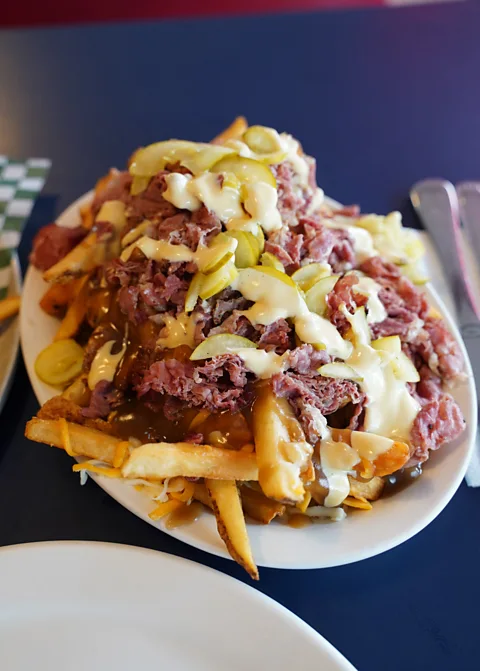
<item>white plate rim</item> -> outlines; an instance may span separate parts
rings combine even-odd
[[[439,309],[449,329],[459,344],[466,363],[468,394],[468,407],[464,407],[464,413],[467,417],[467,426],[464,436],[457,441],[457,450],[463,447],[464,455],[452,478],[435,505],[430,508],[403,531],[392,535],[372,546],[360,547],[347,556],[336,557],[320,556],[286,559],[279,554],[265,556],[259,550],[265,542],[261,532],[268,533],[270,527],[261,527],[255,524],[249,524],[249,531],[257,564],[264,567],[290,569],[304,569],[327,568],[349,564],[376,556],[394,548],[411,538],[421,531],[437,517],[451,500],[464,478],[474,447],[477,422],[477,400],[473,374],[468,355],[455,322],[435,290],[428,283],[425,288],[429,302]],[[190,532],[191,526],[177,528],[172,530],[166,529],[162,520],[154,522],[149,518],[146,510],[142,510],[139,505],[129,503],[131,492],[125,491],[129,486],[115,480],[93,475],[92,477],[100,487],[125,508],[153,526],[182,541],[196,548],[227,559],[232,560],[220,539],[205,541]],[[20,327],[22,350],[29,377],[39,403],[43,403],[57,391],[41,382],[35,374],[33,365],[34,359],[26,345],[25,333],[27,328],[26,309],[21,311]],[[92,198],[92,192],[88,192],[71,204],[56,220],[78,216],[78,208]],[[39,276],[38,272],[30,266],[27,271],[24,284],[24,297],[28,296],[31,287]],[[289,530],[296,534],[295,539],[299,542],[301,530]],[[394,497],[400,505],[401,492]],[[209,529],[216,531],[213,519]],[[426,473],[431,467],[431,459],[427,465]],[[419,483],[415,483],[411,489],[419,488]],[[329,200],[335,206],[340,204],[336,201]],[[425,482],[425,473],[420,481]],[[257,534],[260,539],[256,542]]]
[[[30,563],[34,569],[45,564],[38,560],[47,554],[49,558],[48,567],[52,568],[52,556],[57,565],[50,573],[63,576],[67,574],[72,581],[81,578],[82,566],[86,553],[93,553],[100,575],[88,573],[86,585],[89,593],[96,597],[96,590],[110,590],[111,586],[106,586],[102,579],[102,572],[111,565],[112,559],[118,566],[124,559],[129,571],[135,572],[135,559],[141,557],[154,564],[159,574],[166,575],[174,584],[175,578],[171,573],[178,573],[182,579],[175,583],[175,590],[181,589],[185,580],[191,581],[195,588],[208,595],[213,586],[216,590],[231,593],[230,601],[236,608],[249,601],[259,612],[260,617],[268,612],[277,614],[287,627],[294,629],[313,645],[311,649],[318,652],[319,659],[312,662],[331,662],[335,667],[335,671],[356,671],[353,666],[332,644],[313,628],[284,606],[262,592],[239,580],[202,564],[184,558],[143,547],[99,541],[41,541],[21,544],[0,548],[0,592],[2,581],[6,579],[6,574],[2,569],[5,558],[8,563],[12,555],[19,568],[20,583],[24,574],[25,562]],[[151,591],[148,595],[149,601],[157,599],[156,591],[163,586],[153,582],[148,585]],[[8,572],[8,591],[16,591],[14,576]],[[70,594],[64,590],[60,595],[61,601],[69,602]],[[47,588],[55,594],[55,585],[50,581]],[[35,594],[28,593],[28,599],[35,600]],[[17,587],[22,596],[22,584]],[[129,585],[125,582],[124,589],[129,589]],[[0,613],[3,606],[0,602]],[[134,589],[138,589],[137,582]]]

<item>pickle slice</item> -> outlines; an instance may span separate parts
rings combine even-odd
[[[321,316],[325,314],[327,306],[326,301],[326,297],[333,289],[339,277],[338,275],[330,275],[320,279],[312,286],[307,290],[305,297],[309,310]]]
[[[260,262],[262,266],[266,266],[274,268],[280,272],[285,272],[283,264],[279,260],[275,255],[269,252],[264,252],[261,256]]]
[[[402,352],[401,345],[401,341],[399,335],[393,335],[379,338],[371,342],[371,347],[378,351],[385,351],[394,354],[398,354]]]
[[[249,127],[242,137],[244,141],[250,149],[255,154],[257,159],[272,164],[278,163],[284,161],[287,156],[287,152],[283,148],[279,134],[275,129],[258,125]]]
[[[220,292],[231,284],[235,280],[238,275],[238,271],[233,263],[230,262],[220,267],[217,271],[205,276],[204,274],[199,293],[200,297],[205,300]]]
[[[185,312],[189,313],[193,311],[196,305],[199,295],[200,290],[204,277],[202,273],[196,273],[192,279],[188,288],[185,301]]]
[[[137,150],[130,164],[129,170],[132,175],[140,177],[151,177],[164,168],[167,163],[174,163],[198,152],[198,144],[193,142],[178,140],[169,140],[155,143]]]
[[[200,360],[210,358],[228,353],[234,353],[243,348],[257,348],[257,344],[246,338],[237,335],[229,334],[219,334],[209,337],[200,343],[190,356],[190,360]]]
[[[298,289],[296,283],[285,273],[276,269],[276,268],[269,266],[256,266],[252,269],[270,276],[280,281],[288,286],[293,288]]]
[[[84,353],[82,348],[74,339],[65,339],[54,342],[39,353],[35,362],[35,372],[42,381],[48,384],[56,386],[64,386],[76,378],[81,373]]]
[[[257,241],[254,235],[248,231],[236,230],[231,230],[226,235],[238,241],[237,247],[235,251],[235,265],[239,268],[245,268],[255,266],[258,262],[260,254]]]
[[[225,157],[213,165],[210,170],[215,173],[233,173],[241,183],[249,183],[264,182],[276,188],[276,181],[273,174],[267,165],[256,160],[236,155]]]
[[[333,362],[322,366],[317,370],[322,376],[332,378],[346,379],[354,381],[363,381],[363,377],[348,364],[337,362]]]
[[[312,263],[300,268],[292,274],[292,278],[299,286],[303,291],[307,291],[320,279],[331,274],[331,268],[329,264],[321,263]]]

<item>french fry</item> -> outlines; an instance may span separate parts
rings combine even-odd
[[[193,498],[198,501],[207,507],[213,509],[212,501],[211,500],[207,489],[204,483],[195,483],[194,493]]]
[[[117,438],[93,429],[73,423],[67,422],[68,429],[72,451],[77,455],[99,460],[112,466],[119,441]],[[26,425],[25,435],[28,439],[60,448],[65,449],[60,423],[58,420],[33,418]]]
[[[239,116],[222,132],[213,139],[212,142],[214,144],[222,144],[226,141],[230,139],[240,139],[247,129],[248,125],[246,118],[242,116]]]
[[[242,506],[245,513],[254,520],[264,524],[269,524],[276,516],[282,516],[285,512],[285,505],[267,498],[263,493],[252,489],[246,486],[242,486],[240,490]]]
[[[87,384],[87,380],[85,376],[80,376],[69,386],[62,392],[62,397],[67,400],[71,401],[80,406],[83,406],[87,404],[87,395],[88,389]]]
[[[379,499],[383,491],[385,484],[384,480],[380,477],[376,476],[369,480],[365,481],[359,480],[348,475],[350,486],[350,496],[360,500],[365,499],[370,501],[374,501]]]
[[[310,481],[314,475],[311,459],[313,448],[306,442],[304,434],[291,406],[285,398],[276,398],[270,386],[266,385],[261,388],[253,408],[253,425],[260,483],[262,489],[267,497],[286,503],[297,503],[303,500],[305,492],[304,481]]]
[[[375,460],[371,461],[363,459],[356,469],[361,471],[362,476],[370,479],[374,476],[378,476],[382,477],[390,474],[400,469],[406,464],[410,457],[410,448],[406,443],[398,441],[394,441],[390,448],[385,452],[378,455]],[[344,442],[351,446],[351,435],[352,431],[348,429],[335,429],[331,429],[333,440]]]
[[[73,301],[69,307],[65,316],[61,323],[59,328],[54,338],[55,341],[71,338],[75,336],[83,323],[86,314],[87,306],[87,296],[89,275],[86,275],[76,282],[77,288],[77,292]]]
[[[206,479],[205,484],[211,499],[219,533],[233,559],[239,563],[255,581],[259,579],[258,570],[253,559],[244,516],[237,484],[234,480],[212,480]]]
[[[179,476],[188,477],[201,477],[215,479],[258,480],[258,471],[255,455],[208,445],[196,445],[180,442],[178,443],[156,443],[142,445],[133,451],[122,470],[124,478],[141,478],[155,480]]]
[[[0,301],[0,322],[15,315],[19,312],[21,300],[20,296],[11,296],[13,297],[8,297]]]
[[[90,271],[104,262],[107,254],[107,241],[99,241],[96,232],[91,232],[72,250],[62,259],[45,272],[43,277],[46,282],[58,282],[65,283]]]
[[[42,406],[38,412],[38,418],[41,419],[51,420],[66,419],[67,421],[79,424],[83,422],[82,408],[74,401],[59,395],[50,399]]]
[[[50,285],[39,303],[42,310],[51,316],[60,318],[62,317],[66,308],[70,304],[74,297],[78,287],[77,280],[72,280],[64,284],[57,283]]]

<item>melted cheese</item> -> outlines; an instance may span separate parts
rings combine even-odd
[[[98,382],[106,380],[112,382],[114,378],[116,370],[124,355],[126,350],[126,345],[124,344],[119,352],[113,356],[112,349],[116,342],[114,339],[106,342],[97,352],[92,363],[88,377],[88,386],[92,391]]]
[[[165,334],[157,340],[157,344],[164,349],[173,349],[179,346],[186,345],[193,349],[195,344],[194,340],[195,334],[195,329],[199,316],[198,314],[194,313],[190,316],[184,312],[175,317],[168,314],[161,315],[165,325],[164,330]]]
[[[289,318],[293,319],[296,332],[299,338],[305,343],[322,344],[330,355],[344,359],[350,355],[352,350],[351,343],[343,339],[333,324],[309,310],[298,289],[276,278],[248,267],[240,272],[232,287],[240,292],[246,298],[256,303],[250,308],[242,312],[252,324],[268,325],[281,318]]]
[[[350,438],[352,448],[354,448],[361,459],[365,459],[372,462],[378,457],[388,451],[392,446],[394,442],[392,439],[362,431],[352,431]]]
[[[253,221],[259,223],[265,232],[271,232],[282,228],[282,221],[280,213],[277,207],[278,194],[276,189],[269,184],[258,182],[259,183],[248,184],[246,188],[246,196],[244,204],[246,210],[251,216]]]
[[[163,194],[164,199],[171,203],[176,207],[180,209],[186,209],[190,211],[194,211],[200,208],[201,202],[191,190],[192,176],[178,173],[173,173],[165,176],[165,180],[167,187]]]
[[[282,148],[287,154],[286,160],[290,163],[294,171],[294,181],[300,186],[307,188],[308,186],[310,168],[308,163],[305,158],[298,141],[290,135],[286,133],[282,133],[280,136],[280,140]]]
[[[190,192],[194,194],[208,209],[216,214],[224,224],[230,219],[236,217],[240,217],[244,214],[240,199],[240,194],[238,190],[227,186],[222,186],[219,179],[219,175],[207,172],[194,179],[190,183]]]
[[[374,239],[368,230],[355,226],[355,219],[351,217],[335,216],[336,217],[322,219],[322,224],[330,228],[347,230],[352,240],[357,263],[361,263],[369,258],[378,254],[374,244]]]
[[[277,354],[273,351],[268,352],[262,349],[246,348],[239,348],[236,352],[244,362],[247,368],[256,375],[259,379],[266,379],[271,377],[275,374],[283,371],[285,357]]]
[[[368,298],[367,303],[367,322],[370,324],[381,322],[387,317],[387,313],[383,304],[379,298],[378,294],[382,287],[370,277],[364,276],[359,276],[359,282],[354,286],[354,290]]]
[[[351,324],[355,334],[356,345],[352,354],[345,362],[356,371],[361,379],[358,384],[367,396],[367,403],[365,413],[365,430],[395,440],[408,442],[412,424],[420,409],[420,404],[411,396],[405,383],[396,378],[392,364],[392,353],[374,350],[370,345],[370,338],[362,324],[362,313],[358,309],[354,316],[344,310],[344,314]]]
[[[360,460],[359,456],[355,450],[347,444],[343,442],[336,442],[329,439],[325,439],[321,441],[320,448],[321,467],[328,481],[329,491],[324,503],[325,507],[335,507],[341,504],[348,495],[350,490],[348,475]]]
[[[310,204],[307,211],[307,215],[310,215],[316,212],[321,206],[324,202],[325,197],[324,196],[324,192],[322,188],[317,187],[315,191],[314,195]]]
[[[171,262],[194,262],[201,271],[203,269],[217,259],[220,260],[222,256],[228,253],[234,253],[238,243],[235,239],[231,238],[213,247],[199,246],[195,252],[194,252],[184,245],[176,245],[163,241],[155,240],[146,236],[142,236],[141,238],[125,248],[120,257],[122,261],[127,261],[134,250],[139,248],[147,258],[157,261],[167,260]]]

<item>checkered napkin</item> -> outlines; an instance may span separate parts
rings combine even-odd
[[[10,280],[10,264],[12,255],[18,247],[24,225],[30,215],[35,201],[43,187],[51,165],[51,160],[40,158],[33,158],[23,161],[14,161],[5,156],[0,155],[0,299],[6,296]]]

